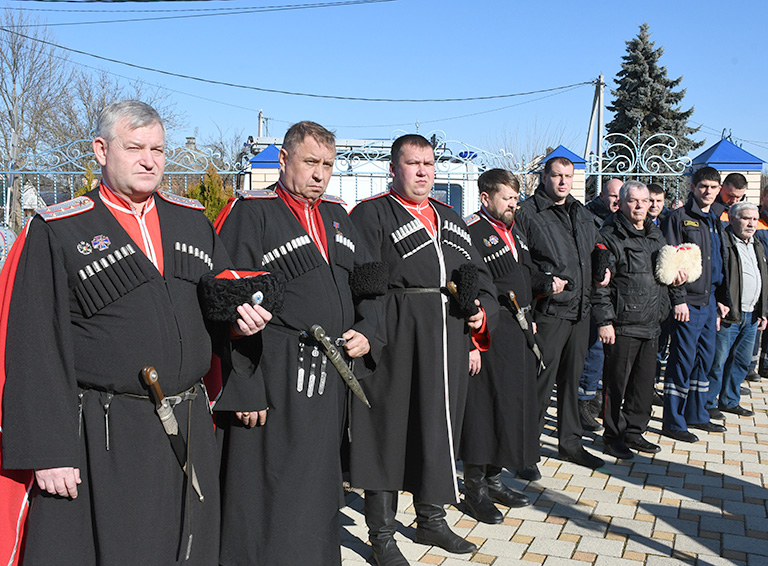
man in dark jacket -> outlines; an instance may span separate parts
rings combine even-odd
[[[648,211],[648,217],[657,227],[661,227],[670,213],[670,209],[665,206],[665,189],[660,185],[652,183],[647,185],[649,191],[650,201],[650,207]],[[657,353],[656,376],[657,384],[661,379],[662,362],[667,354],[667,348],[669,341],[671,323],[672,317],[668,316],[661,324],[661,332],[658,339],[659,345]],[[658,392],[654,390],[653,397],[653,404],[661,406],[663,402]]]
[[[751,367],[745,379],[748,381],[757,382],[761,381],[762,377],[768,377],[768,333],[759,331],[756,334],[752,357]],[[759,217],[755,235],[755,239],[762,244],[768,253],[768,185],[761,188],[760,196]]]
[[[608,219],[601,230],[604,243],[611,253],[611,267],[612,279],[609,287],[597,290],[593,315],[597,325],[599,337],[604,346],[605,358],[603,376],[604,396],[604,452],[620,459],[631,459],[633,455],[629,448],[648,453],[660,452],[660,447],[642,438],[650,419],[657,345],[661,321],[669,311],[667,288],[656,280],[654,268],[658,252],[666,243],[660,230],[647,215],[650,204],[648,187],[637,181],[627,181],[620,191],[620,211]]]
[[[600,381],[602,377],[604,356],[602,343],[598,338],[598,332],[593,320],[590,324],[588,349],[583,370],[579,382],[578,396],[579,400],[579,416],[583,430],[594,431],[600,431],[604,427],[594,418],[602,414],[602,393]],[[619,193],[624,181],[617,178],[612,178],[603,186],[599,195],[586,204],[586,209],[593,213],[596,226],[600,229],[608,218],[619,209]]]
[[[701,248],[702,274],[697,280],[678,287],[670,287],[670,297],[673,307],[674,320],[671,333],[670,353],[665,376],[663,433],[673,439],[686,442],[696,442],[699,438],[688,430],[688,426],[710,432],[724,432],[726,427],[711,422],[705,405],[708,391],[708,374],[714,360],[717,318],[726,316],[731,305],[727,285],[727,254],[721,222],[710,210],[720,189],[720,173],[712,167],[704,167],[694,173],[690,197],[684,206],[673,211],[663,226],[662,230],[669,244],[695,243]]]
[[[717,336],[714,362],[709,375],[709,392],[706,406],[712,419],[724,420],[723,411],[741,416],[754,416],[753,411],[739,405],[740,394],[739,390],[750,365],[756,330],[764,330],[766,325],[766,301],[768,297],[768,270],[764,246],[754,238],[758,221],[759,213],[756,204],[747,202],[737,202],[729,208],[729,225],[725,230],[725,240],[728,248],[729,286],[732,303],[731,309],[721,321]]]
[[[578,414],[578,383],[586,354],[589,334],[590,299],[593,288],[592,255],[599,240],[599,234],[591,214],[571,194],[574,167],[570,159],[555,157],[546,162],[542,182],[533,195],[521,204],[518,216],[527,239],[533,262],[541,272],[554,276],[555,290],[565,290],[541,299],[537,303],[534,318],[537,324],[546,368],[539,376],[538,384],[540,423],[542,429],[554,382],[557,381],[557,409],[559,452],[562,457],[577,464],[592,468],[600,467],[605,462],[584,449],[581,443],[581,426]],[[526,479],[536,477],[538,470],[532,467],[520,475]],[[604,286],[608,284],[610,273],[606,272],[598,284]]]
[[[663,187],[655,183],[647,184],[650,196],[650,207],[648,211],[648,218],[653,221],[655,225],[660,227],[666,219],[670,212],[670,210],[665,205],[665,192]]]
[[[729,221],[729,217],[728,213],[731,206],[738,202],[744,201],[748,184],[746,177],[742,174],[733,172],[726,176],[722,183],[721,190],[712,206],[712,211],[726,226]]]
[[[623,180],[616,178],[611,178],[606,184],[602,186],[601,191],[595,198],[588,202],[585,206],[594,216],[595,223],[600,229],[608,217],[619,209],[620,195],[620,190],[623,184]]]

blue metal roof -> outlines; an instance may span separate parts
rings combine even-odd
[[[570,160],[574,165],[574,169],[585,169],[586,163],[585,159],[562,145],[560,145],[541,160],[542,168],[545,163],[552,158],[557,157],[564,157]]]
[[[274,144],[271,144],[252,158],[250,159],[251,169],[279,169],[280,165],[278,160],[279,150]]]
[[[727,139],[722,139],[699,155],[692,160],[692,166],[705,165],[724,170],[761,170],[764,161],[739,147]]]

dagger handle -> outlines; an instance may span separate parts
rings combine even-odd
[[[178,435],[178,422],[174,415],[172,405],[166,401],[159,384],[159,375],[155,368],[151,366],[146,366],[141,372],[143,379],[150,389],[156,403],[156,411],[160,419],[167,434],[174,435]]]
[[[148,366],[142,369],[141,373],[145,383],[150,389],[157,405],[161,405],[164,398],[164,396],[159,383],[159,376],[157,370],[152,366]]]
[[[459,301],[458,289],[456,284],[454,281],[450,281],[446,283],[446,288],[456,301]]]
[[[521,309],[518,302],[517,301],[514,291],[510,290],[508,293],[509,298],[512,303],[517,311],[520,311]]]
[[[343,359],[339,351],[332,342],[320,325],[313,325],[310,329],[310,331],[315,338],[324,348],[326,352],[326,355],[331,362],[335,365],[339,362],[343,362]]]

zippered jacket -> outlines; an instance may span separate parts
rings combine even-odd
[[[724,229],[726,244],[729,251],[729,278],[728,285],[732,303],[731,309],[722,322],[728,323],[738,323],[742,322],[741,302],[743,287],[743,272],[740,257],[736,245],[737,238],[730,225]],[[762,284],[760,296],[754,310],[758,317],[766,317],[766,301],[768,301],[768,265],[766,261],[766,252],[760,241],[753,237],[754,241],[754,249],[760,272]]]
[[[684,303],[694,306],[705,306],[709,304],[713,278],[712,269],[712,243],[710,235],[710,224],[720,237],[720,250],[714,250],[714,253],[721,253],[723,260],[723,268],[722,279],[716,290],[716,299],[727,306],[731,305],[728,287],[728,251],[721,222],[710,214],[703,212],[691,193],[684,206],[672,211],[662,226],[662,232],[670,245],[677,245],[685,243],[695,243],[700,247],[702,258],[702,275],[695,281],[676,287],[669,287],[670,299],[673,306]]]
[[[542,273],[569,280],[564,292],[542,298],[536,303],[536,312],[546,315],[568,320],[580,320],[589,316],[591,308],[590,299],[594,285],[592,279],[592,254],[601,239],[592,214],[573,195],[568,195],[563,205],[556,205],[546,193],[541,183],[532,196],[523,201],[519,207],[516,218],[520,223],[527,240],[533,262]]]
[[[668,315],[670,307],[666,286],[658,282],[655,276],[655,267],[659,251],[666,243],[660,229],[649,219],[642,230],[637,230],[622,213],[618,212],[607,218],[600,232],[605,245],[611,253],[611,281],[608,287],[596,289],[593,304],[593,318],[598,326],[612,324],[617,335],[647,339],[659,336],[661,322]]]

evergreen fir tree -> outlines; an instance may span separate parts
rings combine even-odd
[[[682,75],[676,79],[667,78],[667,68],[658,64],[663,52],[663,47],[655,48],[655,43],[650,40],[649,27],[647,23],[642,23],[638,36],[627,42],[627,53],[622,58],[622,67],[614,80],[618,86],[611,92],[615,98],[614,103],[607,108],[614,113],[614,119],[606,125],[608,133],[623,133],[635,141],[638,136],[638,123],[640,124],[639,137],[640,145],[651,135],[659,133],[669,134],[677,140],[678,144],[673,157],[685,156],[692,150],[699,147],[704,143],[692,140],[689,136],[698,132],[699,128],[691,128],[687,123],[695,108],[680,111],[679,106],[685,94],[685,89],[674,90],[682,82]]]
[[[213,222],[216,218],[221,210],[233,195],[232,189],[224,186],[223,180],[212,164],[209,165],[201,183],[189,189],[185,195],[189,198],[193,198],[201,202],[205,207],[205,215]]]
[[[80,188],[75,192],[74,196],[78,197],[83,195],[90,190],[97,187],[96,178],[92,168],[91,163],[88,163],[82,179]]]

